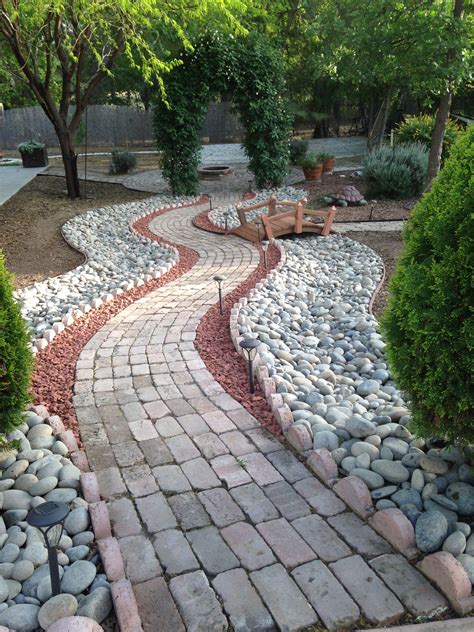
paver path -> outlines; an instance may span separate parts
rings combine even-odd
[[[232,236],[225,238],[196,230],[190,220],[203,206],[172,211],[153,220],[151,229],[168,240],[194,248],[201,258],[192,270],[120,312],[87,343],[78,361],[75,406],[90,465],[96,471],[103,497],[108,501],[115,536],[118,538],[146,632],[189,630],[206,632],[224,630],[296,630],[318,625],[351,629],[360,616],[370,623],[386,624],[400,619],[407,612],[417,615],[445,605],[444,599],[404,558],[394,553],[386,542],[354,515],[334,493],[323,486],[291,452],[258,425],[258,421],[225,392],[206,369],[192,343],[199,320],[217,298],[212,276],[218,272],[227,278],[226,291],[238,285],[258,264],[257,252],[252,245]]]

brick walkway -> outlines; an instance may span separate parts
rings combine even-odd
[[[92,469],[96,471],[103,497],[107,500],[113,525],[138,602],[144,632],[246,630],[298,630],[317,625],[331,629],[353,629],[357,621],[383,625],[398,621],[406,614],[418,616],[446,606],[443,597],[401,556],[344,505],[334,493],[322,485],[291,452],[260,427],[257,421],[222,389],[205,367],[193,345],[197,323],[217,297],[212,276],[218,273],[227,277],[226,290],[235,288],[259,263],[256,249],[235,237],[224,238],[196,230],[190,220],[202,207],[176,210],[154,219],[151,230],[171,241],[193,247],[201,258],[192,270],[122,311],[97,333],[85,347],[78,361],[75,404],[82,437]]]

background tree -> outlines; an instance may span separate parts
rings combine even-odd
[[[169,52],[179,44],[190,47],[187,30],[202,22],[235,23],[235,18],[246,6],[241,0],[201,0],[197,3],[190,3],[184,0],[70,0],[0,0],[0,38],[10,49],[16,65],[8,65],[8,59],[0,60],[17,77],[21,77],[53,125],[58,138],[64,165],[68,193],[71,198],[79,197],[80,193],[74,137],[83,113],[99,86],[110,76],[118,59],[124,54],[132,69],[138,69],[146,82],[155,81],[159,89],[163,89],[163,75],[179,63]],[[156,50],[166,50],[165,56],[158,56]],[[58,87],[60,95],[56,98]]]

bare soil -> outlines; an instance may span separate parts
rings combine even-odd
[[[390,220],[403,220],[408,218],[411,210],[420,199],[416,197],[402,200],[381,199],[377,200],[367,200],[368,204],[364,206],[337,207],[335,222]],[[364,196],[368,187],[361,178],[353,175],[353,170],[344,172],[337,172],[332,175],[324,175],[320,181],[311,181],[303,180],[295,185],[305,188],[309,193],[307,207],[313,209],[318,209],[325,205],[318,201],[320,197],[334,195],[348,185],[354,185]]]
[[[61,234],[61,227],[68,219],[92,209],[117,203],[139,200],[150,196],[150,194],[127,189],[121,185],[89,182],[87,186],[87,199],[70,200],[66,195],[65,179],[60,177],[37,177],[0,208],[0,247],[4,252],[7,268],[16,275],[14,281],[16,287],[23,287],[70,270],[83,262],[83,256],[67,244]]]

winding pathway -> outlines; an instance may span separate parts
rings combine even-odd
[[[171,211],[154,219],[149,228],[167,240],[193,248],[200,258],[192,270],[133,304],[111,319],[84,347],[77,365],[74,403],[82,437],[91,467],[97,473],[102,497],[107,500],[114,531],[124,558],[127,576],[132,582],[145,632],[171,631],[270,630],[315,629],[353,629],[360,621],[383,625],[432,612],[446,605],[444,598],[400,555],[349,510],[337,496],[314,478],[313,474],[215,381],[198,355],[193,343],[199,321],[217,298],[212,276],[224,274],[227,292],[239,285],[258,265],[258,252],[252,245],[233,236],[223,237],[196,230],[191,221],[204,205]]]

